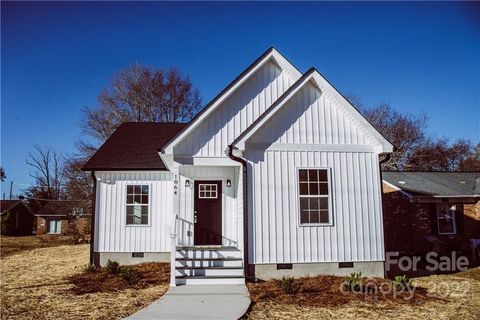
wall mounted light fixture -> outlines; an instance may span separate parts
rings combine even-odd
[[[190,180],[187,179],[185,182],[185,187],[190,187]]]
[[[229,179],[226,181],[226,185],[227,187],[231,187],[231,180]]]

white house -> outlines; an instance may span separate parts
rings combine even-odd
[[[236,283],[245,281],[245,277],[276,278],[285,275],[347,274],[354,271],[361,271],[366,275],[383,276],[385,260],[381,197],[380,163],[394,148],[315,68],[302,73],[272,47],[263,54],[220,93],[189,124],[143,123],[125,123],[118,128],[85,166],[95,179],[94,234],[92,248],[92,260],[103,266],[109,258],[126,264],[150,261],[170,261],[176,270],[172,275],[172,285],[183,283]]]

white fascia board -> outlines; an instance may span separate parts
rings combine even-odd
[[[190,125],[163,148],[163,152],[167,154],[173,153],[173,148],[181,141],[206,118],[220,105],[239,88],[267,62],[273,59],[282,69],[287,69],[293,76],[300,77],[301,73],[286,59],[276,50],[273,47],[268,54],[254,66],[224,93],[214,101],[214,103],[206,106],[207,109],[196,118]]]
[[[247,145],[249,150],[256,150],[279,151],[319,151],[342,152],[355,152],[374,153],[378,153],[380,145],[368,145],[346,144],[340,144],[300,143],[271,143],[273,144],[265,143],[251,143]]]
[[[365,118],[339,91],[334,87],[316,70],[312,76],[322,92],[327,92],[333,96],[339,103],[349,109],[356,120],[360,122],[368,131],[376,139],[377,139],[382,146],[382,149],[380,153],[389,153],[393,152],[393,145],[379,133],[375,127],[368,121]]]
[[[278,99],[282,99],[272,106],[273,108],[269,109],[260,117],[249,127],[234,141],[232,145],[238,149],[244,151],[245,149],[245,144],[260,128],[264,126],[275,113],[287,102],[307,83],[312,79],[313,74],[309,74],[299,83],[291,85],[296,87],[295,88]]]
[[[163,163],[165,164],[166,168],[170,171],[172,171],[174,167],[174,159],[173,155],[169,154],[165,154],[161,152],[158,152],[159,155]]]
[[[176,164],[180,165],[184,165],[207,166],[238,166],[239,164],[238,162],[234,161],[228,157],[201,157],[183,156],[179,156],[175,155],[174,158]]]

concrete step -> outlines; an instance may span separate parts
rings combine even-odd
[[[184,276],[176,276],[176,285],[199,285],[222,284],[244,284],[246,279],[242,276],[196,276],[192,277]]]
[[[226,248],[204,249],[178,249],[177,247],[176,254],[176,258],[180,258],[209,259],[232,258],[242,258],[242,254],[241,251],[235,248],[230,248]]]
[[[187,276],[191,277],[202,276],[243,276],[243,267],[207,267],[205,268],[176,268],[176,276]]]
[[[241,258],[230,258],[202,259],[186,258],[176,259],[176,267],[234,267],[243,267],[243,262]]]

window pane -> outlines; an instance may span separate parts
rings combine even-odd
[[[317,210],[319,207],[319,199],[317,198],[310,198],[309,200],[310,206],[310,210]]]
[[[133,222],[133,215],[127,215],[127,224],[133,224],[134,220]]]
[[[308,210],[309,208],[309,199],[307,198],[300,198],[300,210]]]
[[[328,182],[328,174],[327,170],[323,169],[324,170],[319,170],[319,179],[318,179],[319,181]]]
[[[453,223],[453,219],[439,219],[438,222],[439,229],[439,233],[452,233],[454,232]]]
[[[127,204],[133,204],[133,196],[131,195],[127,195]]]
[[[206,189],[206,186],[201,184],[199,189],[201,190],[199,191],[202,191]]]
[[[141,186],[139,185],[135,185],[134,188],[134,193],[137,194],[141,194]]]
[[[314,211],[310,211],[310,223],[319,223],[319,211],[315,210]]]
[[[127,188],[127,194],[133,194],[133,186],[132,185],[128,185]]]
[[[320,187],[319,194],[322,195],[328,195],[328,183],[320,183]]]
[[[312,182],[312,181],[314,182],[318,181],[318,170],[308,170],[309,177],[309,181]]]
[[[148,224],[148,215],[142,215],[142,224]]]
[[[309,183],[309,188],[310,186],[309,193],[311,195],[318,195],[319,193],[319,186],[317,182],[313,182],[315,183]]]
[[[143,195],[141,196],[142,200],[142,204],[148,204],[148,195]]]
[[[328,211],[322,211],[324,210],[320,211],[320,223],[329,223]]]
[[[127,215],[133,215],[133,206],[127,206]]]
[[[300,183],[300,195],[306,195],[310,194],[308,192],[308,183]]]
[[[136,219],[141,217],[142,210],[142,206],[138,205],[132,206],[133,208],[133,215],[134,215]]]
[[[304,224],[309,223],[309,212],[307,211],[301,211],[300,220],[301,223]]]
[[[308,181],[308,170],[304,169],[300,169],[299,172],[299,181]]]
[[[141,195],[134,195],[134,203],[136,204],[140,204],[141,202]]]
[[[143,194],[149,195],[148,194],[149,190],[147,189],[149,189],[148,185],[143,185],[142,187],[141,185],[142,193]]]
[[[322,197],[323,198],[319,198],[320,204],[320,208],[323,210],[328,210],[328,198]]]
[[[142,206],[141,210],[141,214],[144,215],[148,215],[148,206]]]

